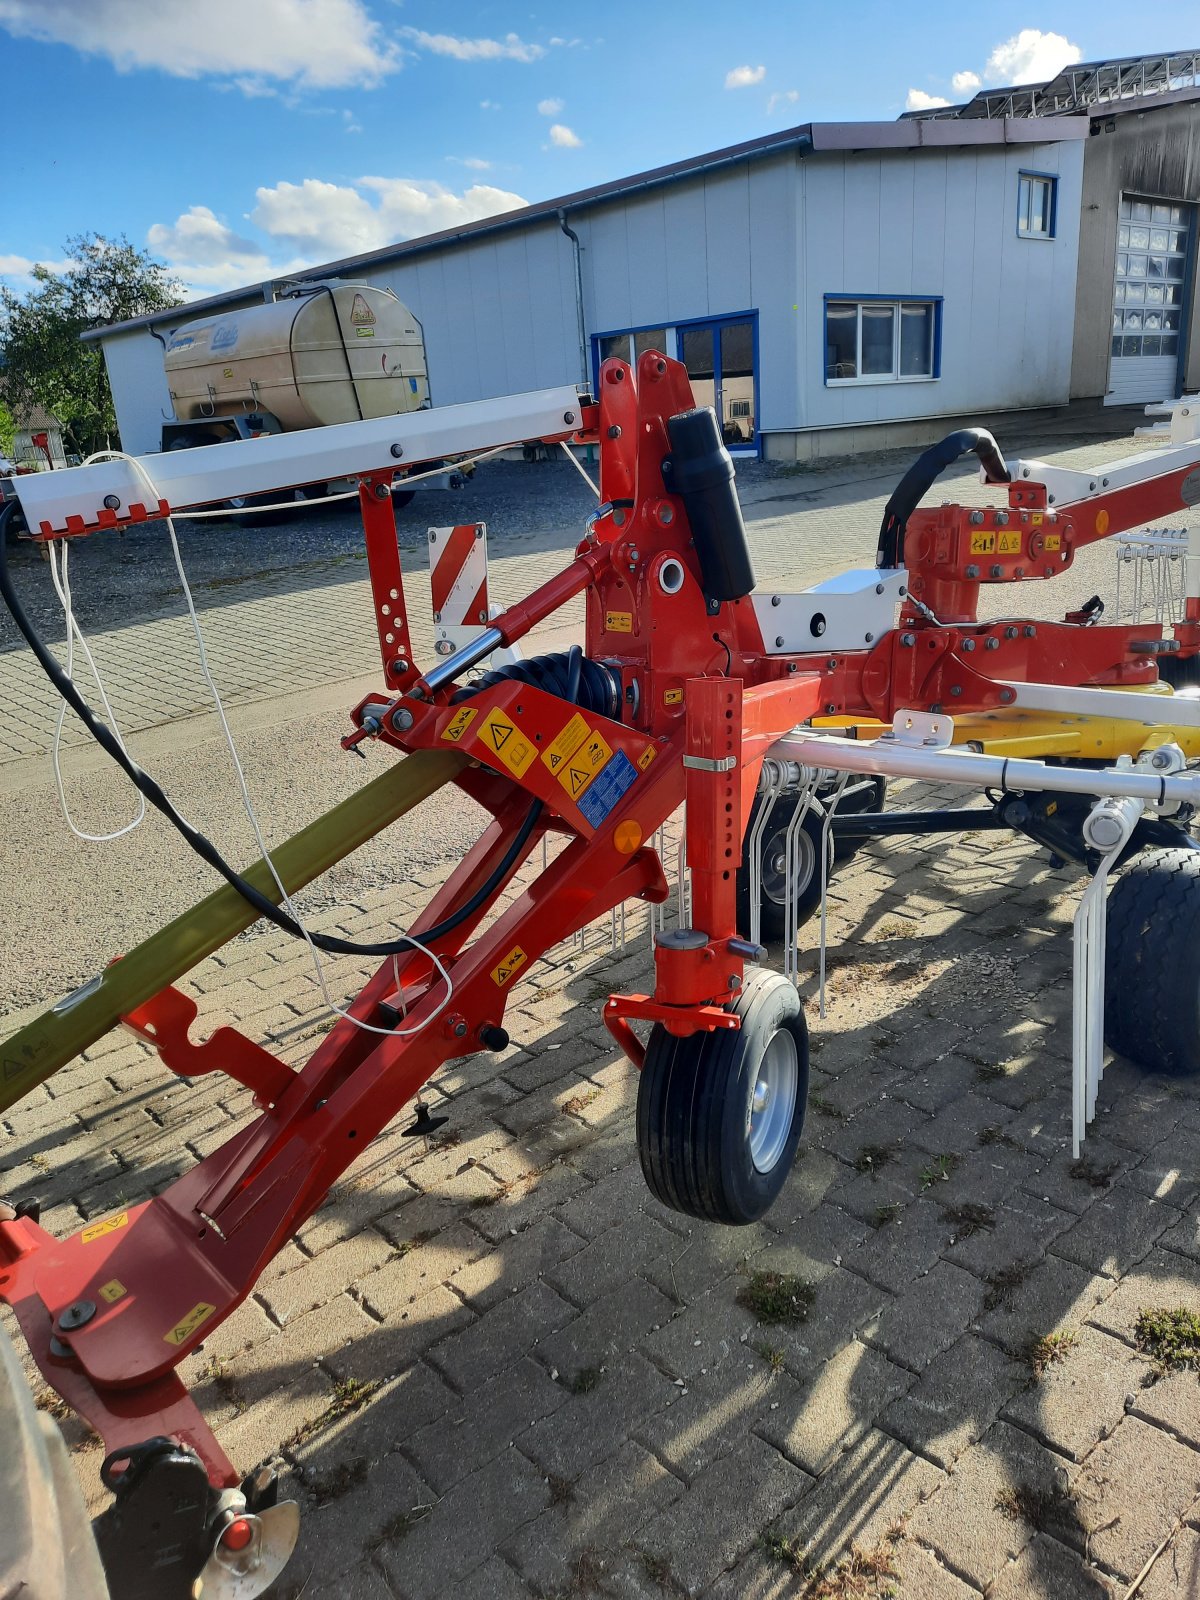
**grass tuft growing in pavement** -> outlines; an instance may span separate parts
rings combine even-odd
[[[1045,1335],[1031,1342],[1025,1353],[1025,1360],[1036,1378],[1041,1378],[1049,1367],[1062,1362],[1076,1344],[1078,1335],[1073,1331],[1064,1330]]]
[[[565,1386],[570,1392],[579,1395],[590,1393],[595,1390],[601,1381],[602,1369],[596,1365],[579,1369],[570,1379],[564,1380]]]
[[[1072,1162],[1068,1170],[1071,1178],[1085,1183],[1094,1188],[1107,1188],[1118,1172],[1118,1165],[1114,1163],[1103,1165],[1096,1162],[1087,1154]]]
[[[867,1144],[862,1147],[854,1163],[854,1167],[857,1172],[874,1174],[893,1159],[895,1152],[891,1146],[872,1144]]]
[[[986,1228],[990,1229],[995,1226],[995,1217],[992,1208],[982,1204],[968,1201],[957,1205],[941,1205],[942,1217],[954,1227],[958,1238],[967,1238]]]
[[[894,1563],[894,1540],[889,1538],[869,1550],[854,1548],[844,1559],[832,1566],[810,1563],[798,1541],[763,1534],[758,1545],[765,1555],[786,1567],[803,1581],[796,1600],[891,1600],[900,1593],[896,1583],[898,1576]]]
[[[960,1163],[960,1157],[953,1153],[944,1153],[933,1158],[919,1173],[922,1192],[937,1182],[947,1182]]]
[[[900,1202],[893,1202],[879,1205],[875,1210],[872,1217],[872,1225],[878,1229],[893,1223],[899,1218],[902,1208]]]
[[[982,1128],[977,1136],[978,1143],[982,1146],[1004,1146],[1010,1148],[1018,1148],[1018,1142],[1004,1131],[1001,1127],[992,1125]]]
[[[1009,1076],[1011,1070],[1007,1064],[991,1062],[979,1062],[976,1067],[976,1078],[981,1082],[988,1082],[1001,1080]]]
[[[1027,1484],[1017,1484],[1003,1489],[996,1496],[995,1507],[1009,1520],[1025,1523],[1037,1531],[1047,1532],[1078,1522],[1078,1513],[1071,1495],[1059,1489],[1039,1489]]]
[[[794,1325],[804,1322],[815,1299],[815,1287],[801,1277],[768,1271],[758,1270],[751,1273],[749,1282],[739,1290],[736,1297],[737,1303],[752,1313],[761,1325]]]
[[[784,1369],[785,1361],[785,1353],[781,1348],[770,1345],[764,1342],[753,1347],[767,1365],[772,1374],[777,1374]]]
[[[1011,1302],[1012,1297],[1032,1271],[1035,1263],[1029,1262],[1017,1262],[999,1269],[986,1277],[987,1291],[983,1305],[983,1311],[992,1311]]]
[[[818,1114],[835,1120],[845,1120],[845,1114],[837,1105],[821,1094],[809,1094],[808,1106]]]
[[[1200,1313],[1181,1306],[1173,1310],[1162,1307],[1141,1308],[1134,1326],[1135,1340],[1139,1348],[1148,1354],[1161,1370],[1184,1369],[1200,1371]]]

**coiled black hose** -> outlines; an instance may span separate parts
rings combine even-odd
[[[118,764],[145,798],[176,828],[195,853],[211,866],[262,916],[295,938],[309,939],[316,948],[331,954],[386,956],[399,955],[431,943],[455,929],[493,893],[520,854],[540,816],[544,802],[535,799],[506,852],[482,886],[443,921],[410,937],[363,944],[316,932],[307,932],[290,916],[227,863],[213,843],[182,816],[159,785],[126,754],[109,729],[96,716],[34,628],[12,584],[7,555],[7,527],[14,507],[11,501],[0,508],[0,594],[15,623],[56,690],[79,717],[101,748]],[[577,645],[568,652],[564,699],[579,693],[582,652]]]
[[[569,651],[532,657],[488,672],[456,691],[451,698],[453,704],[468,699],[482,690],[513,682],[531,685],[577,704],[580,709],[616,720],[621,706],[621,689],[619,676],[611,668],[583,656],[576,645]],[[575,671],[575,689],[572,693],[572,671]]]
[[[985,429],[963,429],[952,433],[923,453],[908,470],[887,502],[881,526],[876,561],[880,568],[895,568],[903,564],[903,541],[908,519],[920,500],[944,470],[966,453],[976,453],[990,483],[1005,483],[1012,481],[1004,458],[994,437]]]

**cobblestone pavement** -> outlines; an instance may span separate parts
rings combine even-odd
[[[1070,922],[1082,883],[1025,842],[992,836],[870,845],[837,871],[830,891],[827,1015],[820,1019],[814,979],[802,985],[814,1046],[809,1114],[800,1159],[779,1203],[751,1229],[702,1227],[657,1205],[642,1182],[633,1134],[637,1078],[602,1029],[598,1003],[610,989],[644,987],[651,973],[645,911],[627,918],[625,950],[611,954],[608,923],[542,962],[513,1000],[511,1049],[453,1064],[434,1079],[431,1097],[451,1121],[434,1137],[405,1138],[402,1117],[366,1153],[183,1372],[239,1469],[274,1459],[303,1508],[301,1546],[275,1592],[281,1600],[713,1596],[713,1600],[852,1599],[893,1594],[905,1600],[1124,1600],[1200,1594],[1200,1380],[1141,1347],[1139,1315],[1156,1308],[1200,1310],[1200,1082],[1151,1076],[1112,1060],[1081,1163],[1070,1155]],[[248,1095],[219,1080],[172,1080],[136,1041],[114,1033],[3,1117],[3,1192],[39,1196],[48,1228],[64,1233],[160,1188],[250,1119]],[[274,931],[251,930],[191,975],[204,1029],[228,1020],[300,1063],[325,1025],[307,955]],[[313,916],[364,938],[407,923],[443,875],[436,863]],[[753,524],[771,573],[812,581],[803,541],[850,524],[826,504],[800,516],[793,505],[770,532]],[[764,1323],[756,1273],[796,1276],[801,1321]],[[98,1507],[99,1443],[64,1420],[84,1485]],[[352,989],[358,968],[331,963],[334,986]],[[929,798],[910,786],[894,793],[898,805]],[[815,928],[801,935],[815,972]]]

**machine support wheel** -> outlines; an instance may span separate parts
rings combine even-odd
[[[787,895],[786,864],[786,831],[799,803],[799,796],[785,795],[777,797],[759,843],[762,862],[760,927],[762,939],[776,942],[785,936]],[[797,902],[796,927],[802,927],[820,906],[822,884],[819,864],[824,828],[823,815],[811,808],[804,818],[796,838],[792,892]],[[750,880],[749,843],[763,803],[762,795],[756,799],[746,828],[743,863],[737,874],[737,923],[739,932],[748,937],[750,928]],[[832,831],[826,840],[827,878],[831,877],[835,856]]]
[[[776,1199],[789,1174],[804,1125],[809,1075],[808,1034],[795,986],[779,974],[753,968],[730,1010],[742,1019],[739,1031],[715,1030],[677,1039],[658,1024],[652,1031],[640,1079],[637,1106],[637,1140],[643,1172],[650,1189],[664,1205],[702,1220],[737,1225],[757,1221]]]
[[[1105,1039],[1110,1048],[1144,1069],[1178,1076],[1200,1072],[1200,851],[1183,847],[1146,850],[1123,870],[1108,898],[1105,976]]]

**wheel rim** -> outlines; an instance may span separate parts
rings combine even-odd
[[[781,1027],[772,1036],[762,1057],[751,1092],[748,1109],[748,1139],[752,1161],[757,1172],[768,1173],[776,1167],[787,1145],[794,1118],[798,1090],[799,1068],[797,1046],[791,1031]]]
[[[787,896],[786,855],[786,830],[781,829],[769,837],[762,848],[762,894],[775,905],[785,905]],[[811,835],[802,825],[796,833],[793,888],[796,895],[802,894],[811,882],[816,862],[816,851]]]

